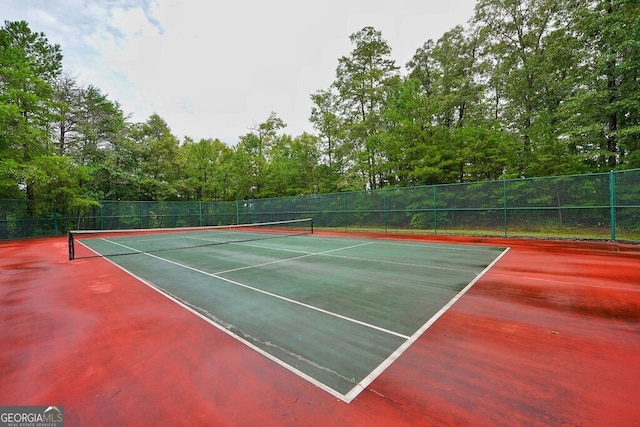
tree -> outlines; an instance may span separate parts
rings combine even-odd
[[[337,104],[338,100],[335,91],[331,88],[328,90],[320,90],[310,96],[313,103],[310,121],[319,133],[319,138],[318,142],[321,147],[321,157],[320,161],[325,163],[329,170],[333,170],[336,174],[336,178],[344,172],[345,162],[345,154],[341,147],[342,140],[341,135],[341,123]]]
[[[317,193],[321,190],[317,170],[320,154],[318,150],[317,137],[304,132],[300,137],[293,138],[288,135],[283,135],[274,142],[271,150],[270,161],[267,166],[267,185],[265,189],[265,197],[278,197]]]
[[[232,150],[218,139],[201,139],[197,144],[188,138],[180,148],[184,159],[183,184],[182,192],[184,197],[196,200],[217,200],[226,199],[229,189],[228,163]]]
[[[166,122],[158,115],[153,113],[146,122],[131,127],[131,135],[140,147],[139,178],[139,185],[138,200],[175,200],[178,195],[175,185],[183,170],[183,160],[180,155],[178,139],[172,133]]]
[[[90,170],[91,177],[90,182],[84,185],[88,187],[88,191],[97,200],[139,200],[141,184],[143,177],[140,165],[145,147],[134,140],[132,135],[139,135],[139,124],[129,124],[125,122],[125,128],[110,139],[109,143],[100,149],[100,155],[91,161]]]
[[[388,104],[388,156],[401,185],[433,184],[480,179],[491,179],[505,174],[507,170],[511,171],[514,162],[513,141],[499,126],[485,103],[485,65],[479,58],[480,47],[484,40],[479,29],[465,30],[462,26],[457,26],[443,35],[436,43],[430,40],[421,47],[407,65],[409,77]]]
[[[420,82],[422,88],[429,97],[433,94],[433,89],[432,87],[436,78],[436,65],[432,54],[435,42],[431,39],[424,43],[422,47],[418,48],[410,61],[406,65],[407,70],[409,71],[408,78]]]
[[[60,72],[62,56],[58,45],[50,45],[43,33],[33,33],[25,21],[15,22],[6,21],[4,27],[0,28],[0,93],[0,153],[3,162],[11,160],[12,164],[1,168],[17,170],[16,185],[23,184],[26,196],[33,206],[34,199],[33,182],[25,173],[20,173],[19,170],[26,170],[30,162],[47,151],[49,139],[48,126],[50,119],[50,108],[53,102],[53,82]]]
[[[386,98],[391,88],[400,82],[397,72],[398,67],[390,56],[391,49],[380,32],[371,27],[365,27],[360,31],[349,36],[354,48],[350,55],[341,57],[336,72],[336,79],[333,85],[338,93],[345,138],[348,142],[355,171],[361,175],[363,184],[367,188],[374,189],[382,187],[385,179],[381,171],[380,165],[384,160],[381,156],[380,144],[381,146],[380,132],[383,128],[382,116]]]
[[[125,129],[125,117],[118,103],[110,101],[106,95],[97,87],[90,85],[88,87],[80,90],[80,97],[75,114],[76,121],[73,132],[69,138],[68,151],[80,164],[89,164],[93,162],[105,152],[101,149],[109,148],[113,142]]]
[[[272,112],[265,122],[259,124],[253,127],[250,132],[241,137],[236,149],[236,160],[241,162],[245,169],[240,168],[236,172],[249,176],[250,184],[244,178],[241,178],[244,196],[252,198],[265,196],[264,189],[267,181],[266,176],[266,166],[270,159],[270,151],[273,144],[278,138],[278,132],[287,126],[276,114]]]
[[[140,157],[131,148],[123,149],[129,142],[127,134],[127,125],[125,116],[117,102],[113,102],[95,86],[91,85],[85,88],[79,87],[74,78],[67,74],[62,74],[58,80],[56,86],[56,99],[54,119],[51,125],[57,154],[71,157],[77,165],[85,166],[89,174],[89,178],[83,185],[86,195],[96,200],[122,197],[124,195],[132,195],[131,182],[134,160],[136,164]],[[127,171],[123,170],[124,164],[128,167]]]
[[[428,75],[430,79],[428,92],[430,97],[433,98],[438,108],[435,115],[436,123],[447,127],[462,126],[467,118],[479,118],[481,96],[483,88],[478,81],[478,36],[472,33],[467,34],[462,26],[457,26],[444,34],[431,49],[417,52],[412,63],[414,68],[410,70],[412,75]],[[427,63],[420,62],[421,55],[426,56]],[[421,66],[428,69],[420,71]]]
[[[437,113],[437,106],[435,102],[425,89],[424,83],[410,77],[402,83],[390,98],[385,113],[386,129],[383,135],[383,145],[387,162],[389,181],[391,185],[405,186],[434,184],[450,182],[455,178],[456,169],[455,164],[456,155],[451,144],[450,132],[446,127],[435,124],[434,119]]]
[[[54,96],[55,102],[53,106],[52,137],[56,146],[55,152],[61,156],[71,153],[71,143],[70,139],[73,134],[78,131],[78,124],[80,120],[80,114],[82,102],[82,90],[78,85],[75,78],[70,73],[63,72],[58,77],[54,84],[55,91]]]
[[[493,87],[497,118],[502,121],[504,129],[512,130],[518,134],[521,142],[519,153],[521,174],[527,175],[532,165],[532,152],[539,149],[534,123],[541,115],[551,120],[556,120],[557,108],[569,95],[572,85],[567,77],[571,75],[570,69],[576,65],[571,55],[573,36],[568,29],[569,17],[569,0],[478,0],[474,22],[481,29],[485,59],[492,64],[490,81]]]
[[[580,2],[580,6],[574,9],[572,30],[578,35],[579,51],[581,58],[575,82],[577,90],[563,108],[564,129],[571,145],[580,150],[584,161],[591,170],[608,170],[618,167],[640,167],[640,107],[638,103],[640,96],[640,3],[629,0],[599,0]]]
[[[89,179],[89,173],[88,168],[75,164],[69,156],[47,155],[35,157],[24,172],[28,180],[33,182],[34,197],[39,203],[43,203],[47,206],[55,206],[57,210],[69,217],[75,216],[92,206],[98,206],[98,202],[85,195],[86,190],[83,186]]]
[[[487,123],[471,123],[455,130],[452,136],[454,145],[458,148],[462,162],[459,164],[461,168],[459,180],[471,182],[479,181],[494,180],[513,176],[516,163],[516,147],[513,136],[501,130],[497,123],[492,124]]]

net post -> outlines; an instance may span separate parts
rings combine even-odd
[[[73,235],[71,231],[69,231],[68,234],[68,243],[69,257],[69,261],[75,260],[74,259],[74,244]]]
[[[311,234],[315,233],[314,232],[314,219],[312,218],[310,218],[311,230]]]

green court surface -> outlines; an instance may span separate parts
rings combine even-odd
[[[107,257],[113,262],[211,323],[277,363],[345,401],[350,401],[398,357],[505,252],[505,248],[396,241],[325,237],[307,234],[269,239]],[[170,247],[171,234],[153,236],[119,236],[104,238],[77,238],[80,243],[101,254],[144,251],[154,246],[154,239],[161,239]]]

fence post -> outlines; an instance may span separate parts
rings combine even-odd
[[[436,196],[437,189],[437,185],[433,185],[433,203],[434,223],[434,235],[437,235],[437,225],[438,227],[437,220],[437,194]]]
[[[346,192],[341,194],[343,194],[343,203],[344,219],[345,233],[348,229],[348,220],[347,207]]]
[[[610,185],[610,218],[611,240],[614,241],[616,240],[616,218],[615,199],[616,201],[615,194],[615,175],[614,171],[610,171],[609,175],[610,175],[609,183]]]
[[[54,226],[54,235],[58,235],[58,229],[57,212],[57,205],[55,199],[53,202],[53,208]]]
[[[503,219],[504,233],[504,237],[506,238],[508,234],[507,229],[507,201],[506,178],[503,178]]]
[[[315,219],[314,224],[315,222],[316,227],[320,226],[319,225],[320,211],[320,204],[321,200],[320,199],[321,195],[317,193],[316,192],[315,200],[316,200]]]
[[[382,188],[383,194],[383,211],[384,227],[384,231],[387,232],[387,215],[388,217],[387,210],[387,193],[386,188]]]

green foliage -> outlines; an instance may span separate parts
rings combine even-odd
[[[563,126],[572,145],[580,148],[589,170],[609,170],[614,168],[636,166],[640,139],[640,107],[638,103],[640,96],[640,17],[640,2],[624,0],[600,0],[583,4],[573,11],[573,28],[578,37],[582,57],[575,78],[578,87],[575,94],[564,107]]]
[[[531,129],[542,116],[555,116],[558,106],[565,101],[573,88],[572,71],[579,59],[571,55],[576,46],[575,39],[568,26],[571,22],[569,15],[571,2],[567,0],[479,0],[473,22],[480,27],[484,42],[483,50],[485,59],[491,64],[489,70],[491,77],[490,84],[496,98],[496,117],[500,119],[505,129],[511,128],[519,140],[518,166],[520,174],[529,175],[534,162],[531,154],[540,150],[538,135]],[[559,136],[556,130],[555,139]]]
[[[383,137],[389,183],[400,186],[444,183],[455,180],[459,169],[456,160],[457,154],[451,132],[446,126],[438,126],[433,119],[439,111],[437,101],[425,91],[418,80],[408,79],[403,82],[389,98],[385,115],[387,126]]]
[[[341,177],[348,168],[348,159],[349,149],[344,137],[345,132],[338,108],[338,97],[334,90],[321,90],[310,96],[313,103],[310,121],[319,134],[317,143],[320,153],[318,162],[321,169],[320,176],[323,183],[320,188],[325,191],[337,191],[341,189],[340,183]]]
[[[53,90],[51,83],[60,71],[62,56],[57,45],[50,46],[44,34],[33,33],[24,21],[18,22],[5,22],[5,26],[0,28],[0,91],[0,142],[0,153],[3,159],[12,158],[20,162],[27,162],[46,151],[47,129],[49,117],[48,107],[52,104]]]
[[[514,137],[498,128],[496,123],[493,127],[488,123],[477,124],[471,123],[455,130],[453,135],[454,145],[460,150],[461,156],[465,161],[462,165],[462,181],[479,181],[494,180],[514,176],[517,163],[516,156],[516,145]]]
[[[229,186],[229,162],[233,151],[219,140],[203,139],[197,143],[187,140],[180,148],[184,162],[184,168],[182,173],[181,188],[182,198],[197,200],[222,200],[230,190]]]
[[[61,212],[72,212],[80,218],[102,200],[185,200],[228,201],[404,187],[627,169],[640,166],[640,3],[630,0],[479,0],[469,27],[457,26],[418,48],[402,74],[391,56],[391,48],[380,31],[368,26],[351,35],[352,51],[338,59],[334,82],[310,96],[313,104],[309,120],[318,134],[286,135],[284,122],[274,111],[262,123],[256,124],[231,147],[217,139],[179,140],[158,113],[141,123],[131,123],[119,105],[94,85],[83,86],[62,70],[60,47],[49,43],[44,34],[32,32],[26,22],[6,22],[0,29],[0,198],[26,199],[29,213],[34,216],[39,202],[55,202]],[[407,204],[410,213],[401,220],[420,228],[465,222],[461,213],[439,214],[437,218],[422,209],[420,197]],[[331,223],[340,224],[344,218],[328,213],[343,202],[337,195],[326,208]],[[378,221],[373,213],[353,213],[365,223]],[[545,216],[550,224],[567,219]],[[582,194],[589,189],[576,186],[571,191]],[[474,194],[465,194],[463,199],[472,202]],[[559,196],[551,190],[544,197]]]
[[[180,154],[178,139],[171,132],[165,121],[158,114],[154,114],[144,123],[140,124],[132,129],[132,138],[140,146],[140,160],[138,164],[142,178],[139,179],[139,200],[175,200],[178,196],[177,190],[174,185],[182,173],[183,160]]]
[[[305,133],[299,137],[293,139],[289,136],[284,135],[273,144],[270,154],[271,159],[267,167],[267,184],[265,191],[267,197],[289,196],[313,193],[319,193],[320,185],[317,169],[320,155],[318,149],[317,137]]]
[[[382,114],[386,106],[385,99],[390,90],[400,82],[396,72],[398,68],[390,57],[391,49],[380,32],[371,27],[366,27],[350,36],[354,48],[350,55],[341,57],[336,72],[336,79],[333,85],[338,95],[335,115],[341,118],[341,127],[349,153],[348,162],[352,170],[345,172],[361,175],[367,187],[373,189],[382,187],[385,181],[383,170],[384,157],[381,151],[383,120]]]
[[[5,158],[0,161],[0,199],[19,199],[23,197],[22,190],[19,188],[22,181],[21,164],[14,159]]]
[[[2,115],[0,122],[0,161],[5,164],[0,169],[8,170],[16,180],[15,186],[3,184],[1,189],[9,194],[14,193],[16,188],[24,188],[26,197],[30,202],[30,214],[34,214],[35,195],[34,182],[25,171],[38,169],[31,163],[48,152],[48,126],[51,115],[50,108],[53,103],[53,92],[52,81],[60,73],[62,56],[58,45],[51,46],[43,34],[32,32],[25,21],[7,22],[0,29],[0,109]]]
[[[88,170],[84,167],[75,165],[72,159],[66,156],[46,155],[35,158],[23,172],[23,176],[24,180],[33,186],[35,199],[41,202],[54,202],[60,206],[67,206],[71,209],[75,209],[92,205],[85,197],[82,197],[82,183],[89,178]]]

